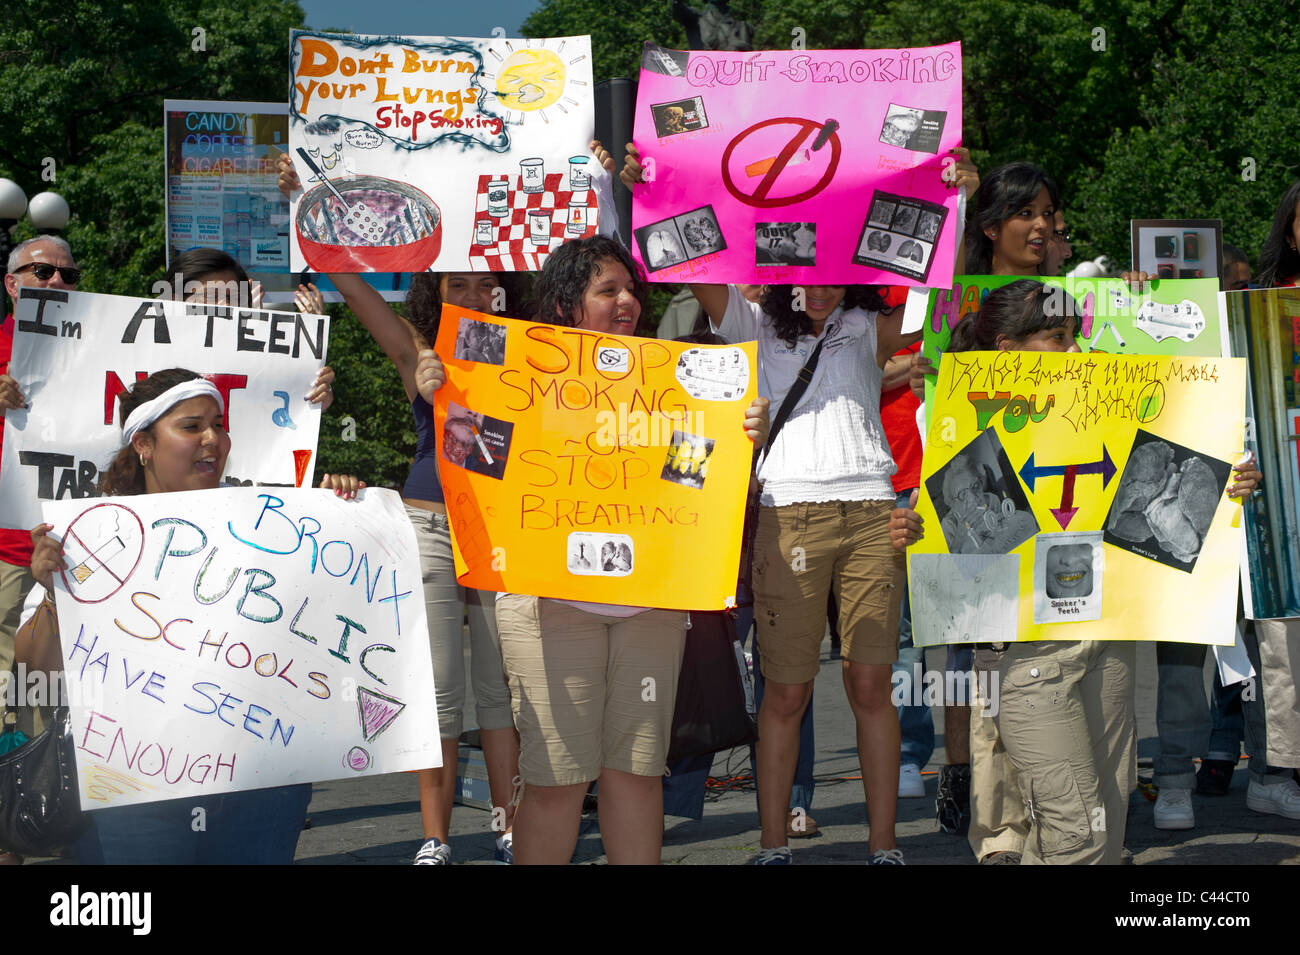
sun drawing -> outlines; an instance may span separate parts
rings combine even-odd
[[[488,50],[500,65],[495,73],[485,71],[484,84],[489,92],[485,99],[489,102],[494,99],[506,110],[506,123],[522,124],[533,113],[549,123],[545,110],[553,107],[565,113],[570,112],[566,105],[577,106],[578,101],[565,93],[569,85],[587,85],[582,81],[570,78],[568,67],[586,58],[584,53],[566,61],[564,57],[565,40],[548,41],[557,44],[554,49],[547,48],[546,41],[528,41],[543,44],[516,49],[510,40],[501,41],[502,50],[492,46]]]

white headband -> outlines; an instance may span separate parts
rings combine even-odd
[[[219,390],[210,382],[205,379],[199,378],[183,382],[174,386],[155,398],[140,405],[131,412],[123,426],[123,434],[124,442],[129,444],[135,434],[153,424],[177,404],[193,397],[206,396],[214,399],[223,415],[225,411],[224,404]]]

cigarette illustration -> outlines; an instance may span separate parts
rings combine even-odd
[[[1117,328],[1112,322],[1106,321],[1098,330],[1089,343],[1090,348],[1095,348],[1097,344],[1108,328],[1111,332],[1119,348],[1125,348],[1126,342],[1122,337]]]
[[[811,147],[799,150],[787,161],[786,166],[795,166],[811,161],[813,152],[820,150],[839,126],[838,121],[829,118],[822,126],[816,139]],[[756,178],[766,175],[779,157],[773,156],[756,161],[745,166],[745,174],[751,178]]]
[[[475,440],[486,464],[490,465],[494,465],[494,460],[487,448],[476,426],[471,426]]]
[[[79,583],[83,583],[94,573],[94,569],[91,565],[92,558],[103,564],[125,549],[125,545],[119,536],[114,536],[105,542],[84,561],[72,568],[71,572],[75,580]]]

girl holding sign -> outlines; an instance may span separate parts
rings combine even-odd
[[[168,800],[94,811],[92,827],[76,846],[78,862],[93,864],[291,864],[311,794],[310,783],[200,797]],[[103,476],[100,494],[127,495],[210,489],[218,487],[232,442],[223,426],[224,404],[218,388],[192,371],[170,368],[138,382],[118,400],[125,444]],[[67,571],[62,542],[51,535],[52,525],[42,524],[31,530],[34,547],[31,572],[38,583],[29,596],[17,642],[17,657],[29,665],[53,674],[64,669],[52,578],[56,572]],[[321,485],[350,500],[362,486],[354,477],[324,475]]]

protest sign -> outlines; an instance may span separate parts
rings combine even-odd
[[[642,58],[633,137],[642,157],[646,183],[634,188],[633,250],[653,281],[721,283],[949,284],[958,232],[957,193],[942,178],[957,162],[948,152],[961,143],[961,46],[954,43],[939,47],[897,50],[717,52],[668,50],[648,44]]]
[[[1243,596],[1247,616],[1254,619],[1300,616],[1300,481],[1300,379],[1300,289],[1286,288],[1224,293],[1225,313],[1231,332],[1233,354],[1250,358],[1251,389],[1247,399],[1247,448],[1254,452],[1265,480],[1246,505],[1247,571],[1242,574]]]
[[[1217,278],[1224,273],[1222,262],[1222,220],[1191,219],[1176,220],[1135,219],[1131,221],[1131,262],[1134,271],[1143,271],[1156,278],[1167,279]]]
[[[982,351],[944,354],[925,446],[918,508],[926,535],[908,550],[914,636],[917,644],[1094,639],[1156,640],[1229,645],[1233,642],[1240,549],[1240,505],[1224,496],[1232,465],[1243,456],[1246,367],[1243,359]]]
[[[744,411],[756,395],[755,345],[701,346],[597,333],[576,328],[498,319],[445,304],[436,348],[447,368],[448,383],[436,394],[435,421],[441,477],[453,533],[463,561],[460,582],[475,588],[604,603],[676,609],[718,610],[734,602],[743,519],[753,448],[743,429]]]
[[[166,100],[164,129],[167,169],[166,218],[169,261],[178,253],[197,247],[217,248],[227,253],[249,272],[288,272],[288,201],[278,189],[277,155],[288,148],[288,125],[286,104],[207,101]]]
[[[596,234],[598,217],[593,178],[603,174],[588,148],[595,129],[590,37],[539,39],[362,36],[293,31],[290,46],[290,153],[307,192],[293,198],[290,235],[293,267],[326,272],[514,271],[540,269],[548,254],[569,239]]]
[[[328,340],[328,317],[311,315],[41,289],[24,289],[17,306],[11,374],[28,400],[28,408],[7,411],[0,469],[0,527],[29,528],[40,522],[39,501],[92,496],[100,475],[123,444],[117,397],[149,374],[169,368],[185,368],[207,376],[224,396],[226,425],[235,445],[227,461],[227,480],[292,487],[310,481],[315,465],[320,409],[304,400],[324,362]]]
[[[1218,283],[1211,279],[1150,281],[1139,294],[1122,280],[1109,278],[1029,277],[1062,291],[1044,305],[1073,316],[1078,344],[1084,352],[1098,351],[1113,354],[1220,356],[1228,354],[1227,326],[1220,318]],[[922,354],[938,367],[940,355],[947,349],[952,330],[963,317],[978,310],[991,291],[1027,276],[955,276],[951,288],[922,290],[908,295],[903,331],[924,330]],[[927,408],[933,392],[934,376],[928,376],[926,383]]]
[[[441,755],[418,552],[413,529],[395,492],[368,488],[353,502],[323,490],[224,489],[45,503],[43,516],[63,542],[67,570],[54,574],[55,591],[83,809],[439,766]]]

